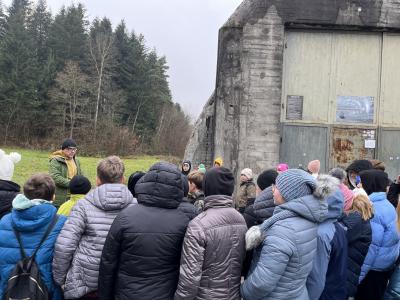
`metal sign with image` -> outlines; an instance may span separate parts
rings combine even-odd
[[[368,96],[337,96],[336,122],[343,123],[374,123],[374,97]]]

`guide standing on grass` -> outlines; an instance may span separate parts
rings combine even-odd
[[[65,202],[67,201],[70,196],[69,187],[70,180],[77,175],[82,175],[79,160],[76,158],[77,146],[74,140],[70,139],[65,139],[61,146],[61,150],[56,151],[50,156],[49,173],[55,182],[56,186],[54,205],[58,208]]]

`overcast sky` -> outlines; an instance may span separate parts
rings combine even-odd
[[[156,48],[158,53],[166,56],[170,68],[169,73],[169,79],[174,101],[180,103],[186,111],[196,118],[201,111],[203,106],[214,89],[217,57],[218,30],[235,10],[242,0],[111,0],[81,0],[87,10],[87,15],[91,21],[96,16],[100,17],[107,16],[113,23],[114,27],[123,18],[129,29],[145,36],[147,46]],[[63,0],[47,0],[48,5],[54,15],[62,5],[68,5],[79,1]],[[13,0],[2,0],[3,4],[8,6]]]

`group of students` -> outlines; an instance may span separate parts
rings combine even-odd
[[[54,207],[55,182],[48,174],[35,174],[25,182],[22,193],[11,194],[1,190],[11,179],[10,170],[0,169],[0,204],[12,197],[10,212],[3,212],[0,223],[0,299],[21,299],[29,297],[30,289],[22,291],[23,280],[18,281],[20,261],[33,256],[42,281],[36,284],[48,294],[48,299],[285,299],[399,299],[400,271],[397,265],[399,250],[399,235],[395,203],[388,202],[388,195],[398,195],[397,182],[390,183],[386,173],[368,161],[355,161],[346,171],[336,168],[325,175],[311,170],[290,169],[285,165],[262,172],[254,183],[257,196],[243,200],[234,199],[235,179],[231,171],[220,164],[208,169],[198,168],[193,172],[185,165],[180,171],[175,165],[164,162],[156,163],[145,173],[137,172],[131,175],[125,186],[125,166],[119,157],[111,156],[100,161],[97,167],[96,187],[92,189],[88,180],[82,176],[72,178],[69,185],[70,199],[58,207]],[[243,170],[240,186],[254,178],[248,170]]]

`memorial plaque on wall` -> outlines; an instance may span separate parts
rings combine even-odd
[[[363,97],[355,96],[337,96],[336,122],[345,123],[374,123],[374,97],[368,96]]]
[[[287,96],[287,100],[286,119],[289,120],[302,120],[303,114],[303,96],[295,95],[289,95]]]

